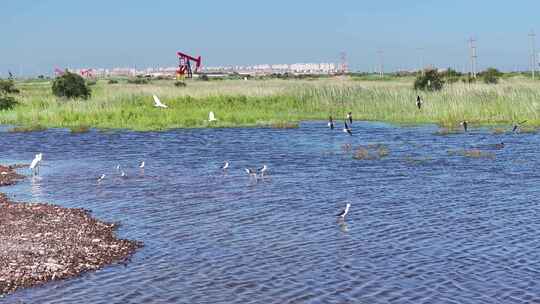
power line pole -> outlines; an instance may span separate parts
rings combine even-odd
[[[379,49],[377,52],[378,53],[379,61],[379,74],[382,79],[384,76],[383,58],[383,51]]]
[[[530,39],[531,54],[530,57],[530,65],[532,77],[533,81],[535,79],[536,61],[536,55],[535,42],[535,38],[536,34],[535,33],[532,29],[529,35]]]
[[[471,70],[471,76],[474,78],[476,78],[476,61],[477,57],[476,52],[476,47],[474,43],[477,41],[475,39],[471,37],[468,41],[469,43],[470,52]]]
[[[418,48],[417,50],[419,51],[420,55],[420,70],[423,77],[424,75],[425,70],[424,61],[424,48]]]

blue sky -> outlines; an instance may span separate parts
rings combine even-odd
[[[423,48],[425,62],[441,67],[452,66],[460,70],[467,66],[467,40],[472,34],[477,40],[479,68],[494,66],[507,70],[528,67],[529,33],[533,28],[540,34],[540,0],[502,1],[480,1],[464,0],[442,1],[428,0],[328,1],[280,0],[266,1],[230,0],[226,1],[138,0],[33,0],[4,1],[0,6],[0,76],[5,76],[8,69],[25,74],[51,73],[55,67],[172,66],[176,64],[175,52],[179,50],[196,55],[202,55],[205,66],[271,63],[319,62],[337,62],[341,51],[347,51],[349,63],[353,70],[372,70],[377,64],[377,49],[384,52],[385,70],[418,67],[420,60],[419,48]]]

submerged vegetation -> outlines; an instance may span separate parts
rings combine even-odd
[[[21,92],[16,106],[0,112],[0,123],[21,126],[31,126],[58,127],[76,129],[80,127],[104,129],[122,128],[138,130],[160,130],[174,128],[256,126],[295,127],[300,120],[326,120],[330,114],[338,121],[350,110],[357,120],[373,120],[400,123],[435,123],[451,131],[458,127],[461,120],[474,121],[474,125],[509,125],[513,122],[527,120],[527,127],[540,126],[540,84],[524,77],[502,78],[497,85],[489,85],[481,82],[471,83],[458,82],[446,84],[440,91],[427,91],[422,93],[423,103],[421,111],[415,105],[417,91],[412,89],[413,77],[395,77],[386,81],[363,80],[352,77],[342,76],[337,78],[240,80],[203,81],[187,80],[187,86],[179,90],[173,80],[155,80],[143,86],[123,82],[112,85],[101,79],[93,88],[92,96],[86,100],[76,99],[68,102],[53,95],[50,81],[30,82],[18,82],[17,87]],[[157,94],[168,109],[154,108],[152,94]],[[218,120],[208,124],[208,114],[212,110]]]

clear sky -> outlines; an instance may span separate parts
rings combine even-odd
[[[253,0],[148,0],[144,1],[136,0],[2,0],[0,7],[0,76],[6,76],[8,68],[16,74],[51,74],[54,67],[102,67],[129,66],[133,67],[174,66],[176,62],[175,52],[179,50],[195,55],[203,55],[203,65],[241,65],[267,63],[337,62],[341,51],[346,51],[350,67],[354,70],[373,70],[377,63],[377,50],[382,50],[385,70],[418,67],[423,52],[425,63],[441,67],[451,66],[460,70],[466,67],[468,57],[467,40],[472,34],[477,40],[478,64],[481,69],[491,65],[506,70],[527,67],[530,47],[528,34],[534,28],[540,35],[540,0],[453,0],[449,1],[437,0],[352,0],[348,1],[288,0],[257,1]]]

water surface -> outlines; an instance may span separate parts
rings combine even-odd
[[[267,128],[178,130],[165,132],[96,132],[74,134],[61,130],[27,133],[0,133],[0,163],[29,163],[36,153],[44,152],[44,165],[39,178],[29,178],[15,186],[0,189],[20,201],[50,202],[68,207],[81,207],[92,210],[95,217],[120,224],[119,236],[145,242],[127,265],[115,265],[80,277],[20,291],[3,299],[8,303],[391,303],[528,303],[540,300],[540,189],[538,185],[540,174],[540,136],[536,134],[494,135],[487,130],[474,130],[469,134],[435,136],[436,127],[398,127],[385,124],[354,122],[354,136],[350,137],[339,130],[330,132],[323,122],[309,122],[296,129],[271,129]],[[345,144],[357,145],[384,144],[391,153],[381,160],[355,160],[341,147]],[[243,170],[247,167],[258,167],[268,164],[270,176],[258,182],[251,181]],[[447,152],[474,148],[493,154],[494,158],[470,158]],[[353,205],[345,223],[337,222],[335,216],[347,202]],[[115,168],[118,163],[127,174],[127,179],[120,178]],[[225,175],[219,168],[228,159],[232,166]],[[142,159],[147,163],[143,172],[137,166]],[[503,141],[505,149],[495,149],[494,144]],[[97,185],[96,178],[105,173],[106,179]]]

